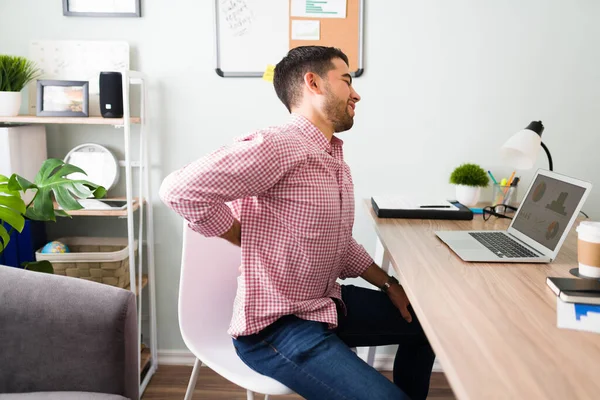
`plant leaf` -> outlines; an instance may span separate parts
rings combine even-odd
[[[52,264],[47,260],[41,260],[43,261],[27,262],[22,263],[22,266],[27,270],[44,273],[54,274],[54,270]]]
[[[41,221],[56,221],[56,213],[54,209],[53,196],[64,211],[77,210],[83,208],[76,198],[88,197],[92,195],[97,198],[104,196],[106,192],[104,188],[85,180],[71,180],[64,176],[77,172],[83,172],[80,168],[66,163],[58,159],[48,159],[42,165],[36,177],[35,184],[32,184],[20,176],[12,176],[8,185],[16,189],[24,191],[28,188],[36,188],[37,192],[33,202],[32,206],[27,209],[25,216],[28,218]],[[64,212],[59,215],[64,217]]]
[[[23,57],[4,55],[0,55],[0,91],[19,92],[30,82],[40,76],[40,71],[33,62]]]
[[[32,207],[28,207],[25,214],[25,218],[36,221],[56,221],[55,217],[51,219],[48,218],[44,215],[37,211]],[[56,214],[56,209],[54,212],[55,216]]]
[[[9,208],[18,212],[21,214],[25,214],[26,208],[24,201],[17,195],[0,194],[0,207],[4,207]]]
[[[58,167],[62,165],[63,161],[59,159],[47,159],[42,165],[36,176],[35,181],[36,184],[46,181]]]
[[[57,217],[65,217],[72,218],[72,216],[64,211],[65,210],[59,210],[55,209],[54,212]]]
[[[93,190],[92,190],[85,185],[80,183],[73,183],[70,188],[70,189],[77,197],[82,198],[87,198],[93,194]]]
[[[4,207],[0,207],[0,220],[4,221],[20,233],[24,229],[25,219],[21,213],[10,208]]]
[[[9,178],[5,176],[0,174],[0,193],[5,193],[11,195],[19,195],[18,191],[12,190],[9,187],[9,183],[10,179]]]
[[[8,189],[14,191],[22,191],[24,192],[30,189],[37,189],[37,186],[26,179],[14,173],[9,180],[8,185]]]
[[[0,222],[0,254],[8,244],[10,240],[10,236],[8,232],[1,221]]]
[[[73,173],[81,173],[87,176],[87,174],[80,168],[76,166],[69,164],[64,164],[63,166],[58,169],[55,173],[60,176],[65,176],[69,175]]]
[[[94,190],[93,194],[96,199],[102,198],[106,196],[107,191],[104,187],[100,186],[96,186],[98,187]]]
[[[73,185],[67,184],[55,188],[54,191],[57,202],[63,210],[77,210],[83,208],[80,203],[73,198],[71,193],[68,189],[68,187]]]

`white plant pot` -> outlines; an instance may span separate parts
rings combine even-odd
[[[0,117],[10,117],[18,115],[21,103],[21,92],[8,92],[0,91]]]
[[[456,185],[456,200],[462,204],[469,207],[476,205],[479,200],[481,191],[481,187],[477,187],[462,185]]]

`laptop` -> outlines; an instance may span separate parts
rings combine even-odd
[[[463,261],[476,262],[493,262],[546,263],[554,260],[579,213],[592,187],[590,183],[548,171],[539,169],[529,187],[523,201],[506,231],[435,231],[436,235],[454,251]],[[496,217],[492,216],[488,224]]]

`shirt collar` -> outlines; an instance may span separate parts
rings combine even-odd
[[[331,142],[327,140],[326,136],[312,123],[306,118],[298,114],[292,114],[291,119],[291,123],[298,128],[302,134],[321,149],[331,154],[332,148],[341,147],[343,143],[343,141],[335,136],[333,136]]]

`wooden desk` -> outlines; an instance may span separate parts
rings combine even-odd
[[[365,205],[371,215],[379,238],[385,251],[384,260],[389,260],[397,272],[406,292],[457,397],[461,399],[600,399],[600,334],[556,328],[556,297],[545,282],[547,276],[570,276],[569,269],[576,266],[576,234],[573,228],[556,259],[552,264],[499,264],[465,263],[433,234],[437,230],[506,229],[509,220],[491,220],[485,223],[479,215],[472,221],[460,221],[385,219],[377,219],[368,200]]]

